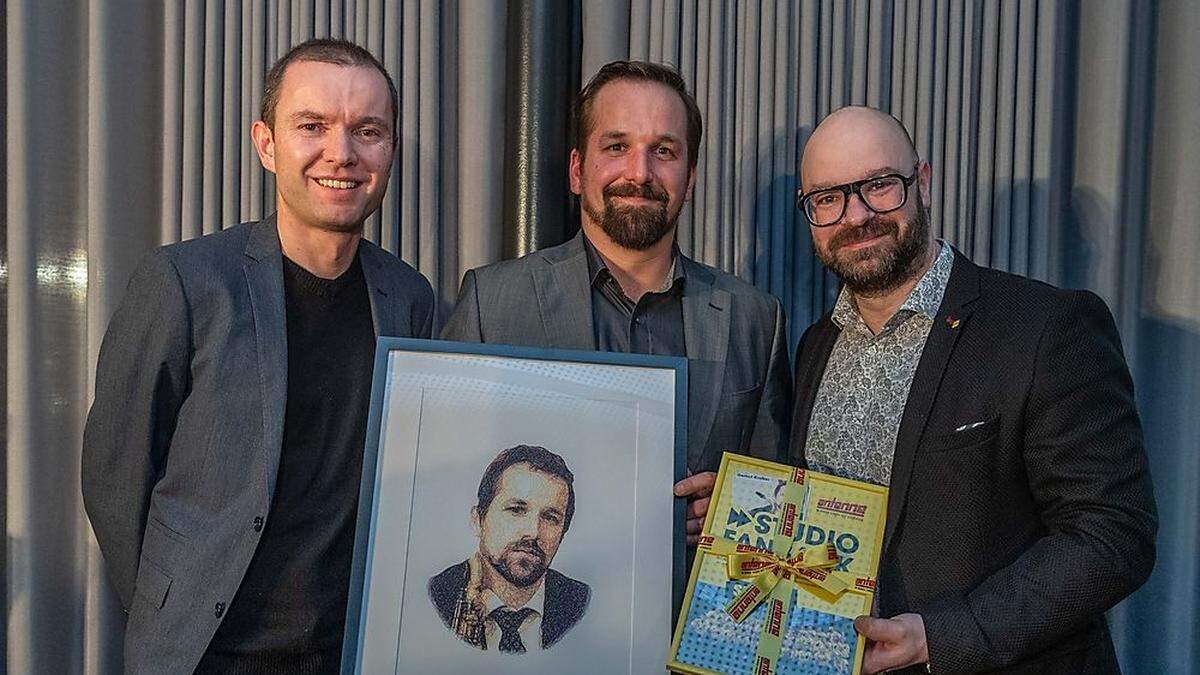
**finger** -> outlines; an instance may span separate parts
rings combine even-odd
[[[854,622],[856,631],[868,639],[876,642],[894,644],[904,641],[905,631],[903,625],[897,621],[867,616],[858,616]]]
[[[690,534],[695,534],[702,531],[704,520],[699,518],[688,518],[685,524],[686,532]]]
[[[705,496],[704,498],[696,499],[688,503],[687,512],[689,518],[695,518],[704,519],[709,508],[711,498]]]
[[[868,642],[862,663],[861,670],[862,675],[874,675],[885,671],[886,667],[883,663],[880,657],[880,651],[874,642]]]
[[[699,534],[688,534],[686,537],[687,544],[691,546],[697,545],[699,540]]]
[[[673,493],[677,496],[706,497],[711,495],[715,484],[716,474],[713,472],[702,472],[688,477],[675,484]]]

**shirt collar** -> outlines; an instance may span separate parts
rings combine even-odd
[[[908,296],[894,315],[885,325],[885,331],[897,316],[906,317],[913,314],[921,314],[931,320],[936,316],[946,289],[952,268],[954,255],[952,247],[942,240],[938,240],[940,249],[934,262],[914,287]],[[864,323],[855,306],[847,288],[843,287],[840,292],[831,317],[840,330],[850,325]]]
[[[511,610],[519,610],[526,607],[535,611],[539,617],[544,615],[545,592],[545,577],[543,576],[535,593],[527,602],[518,607],[508,607],[490,588],[486,594],[486,609],[485,616],[490,615],[496,609],[502,607],[506,607]]]
[[[612,275],[605,262],[585,234],[583,236],[584,246],[587,257],[589,274],[588,278],[591,285],[595,286],[597,282]],[[672,264],[667,276],[669,282],[662,288],[655,291],[660,293],[669,290],[682,279],[686,278],[684,267],[680,262],[680,253],[677,243],[672,245]]]

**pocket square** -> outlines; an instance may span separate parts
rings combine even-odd
[[[971,423],[965,424],[956,428],[954,433],[956,433],[968,430],[984,425],[987,422],[983,421],[977,421]]]

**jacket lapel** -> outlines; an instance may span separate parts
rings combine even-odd
[[[274,215],[253,225],[245,251],[244,272],[247,280],[252,309],[256,341],[263,417],[264,447],[267,453],[266,482],[268,495],[273,495],[281,449],[287,387],[287,350],[286,317],[281,250]]]
[[[714,420],[724,382],[724,369],[729,342],[731,296],[727,290],[713,288],[714,276],[707,269],[680,254],[680,262],[685,265],[686,276],[682,304],[686,356],[689,362],[688,439],[689,452],[688,465],[694,467],[700,464]]]
[[[979,295],[978,268],[956,251],[954,264],[943,300],[928,337],[915,373],[898,432],[889,489],[888,510],[882,551],[886,552],[902,514],[912,473],[913,462],[940,384],[959,336],[963,331],[973,309],[971,304]]]
[[[572,240],[544,255],[545,264],[536,267],[532,272],[539,308],[546,339],[545,347],[586,350],[594,350],[596,346],[593,324],[587,258],[581,231]]]
[[[398,306],[404,299],[404,294],[395,292],[390,283],[391,277],[385,273],[385,261],[384,256],[389,255],[366,240],[361,240],[359,246],[359,255],[369,296],[374,328],[376,336],[412,336],[411,316],[406,307]]]
[[[835,343],[840,332],[827,314],[813,331],[811,338],[812,342],[807,348],[806,352],[797,356],[795,384],[797,395],[794,405],[790,455],[791,459],[803,459],[811,416],[817,393]],[[807,467],[806,461],[802,464]]]

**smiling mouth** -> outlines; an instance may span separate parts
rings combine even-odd
[[[361,181],[315,178],[314,180],[320,185],[327,188],[345,190],[354,189],[363,183]]]

